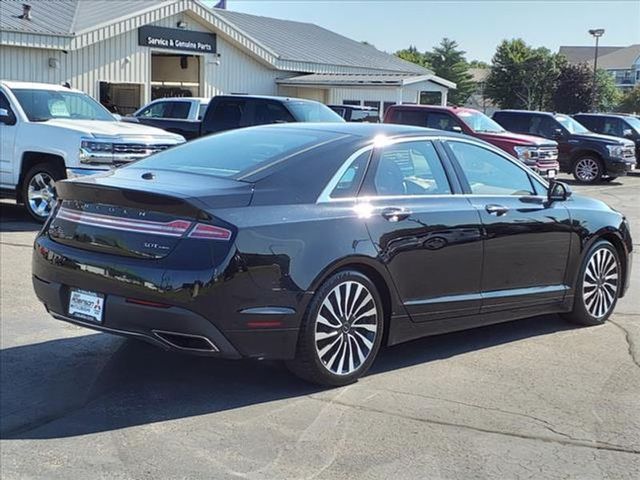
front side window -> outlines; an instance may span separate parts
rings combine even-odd
[[[532,135],[547,138],[554,138],[560,126],[556,120],[549,116],[543,115],[534,115],[530,117],[528,133]]]
[[[191,102],[180,102],[171,102],[171,107],[168,113],[167,118],[178,119],[188,119],[191,108]]]
[[[463,111],[458,113],[458,115],[467,126],[476,132],[483,133],[500,133],[506,131],[499,124],[484,114],[478,111]]]
[[[166,118],[169,102],[158,102],[148,106],[142,110],[140,112],[137,116],[147,118]]]
[[[381,150],[374,178],[375,194],[382,196],[452,194],[451,188],[443,166],[433,144],[428,141],[413,141],[400,143],[385,147]]]
[[[286,123],[295,121],[291,114],[281,104],[272,102],[258,102],[255,107],[255,118],[254,123],[258,125],[278,123]]]
[[[523,196],[535,194],[529,176],[527,172],[504,157],[483,147],[464,142],[449,141],[448,144],[463,172],[468,184],[471,193],[477,195],[514,195]]]
[[[623,123],[620,119],[608,117],[604,119],[604,124],[602,134],[620,137],[624,136],[623,135],[624,126]]]
[[[0,109],[6,109],[9,115],[8,124],[11,125],[15,124],[16,119],[8,100],[4,94],[4,93],[0,92]]]
[[[237,100],[221,100],[215,107],[212,115],[213,117],[213,122],[217,124],[220,129],[233,129],[241,126],[241,122],[245,114],[246,102],[245,100]]]
[[[33,122],[42,122],[57,118],[89,120],[114,121],[114,117],[102,106],[92,98],[85,94],[71,91],[32,89],[14,89],[13,92],[29,120]]]
[[[287,107],[299,122],[317,122],[340,123],[344,122],[344,119],[339,115],[328,107],[318,102],[306,101],[291,101],[287,103]]]
[[[568,116],[564,115],[555,115],[554,117],[556,121],[562,125],[569,133],[574,134],[588,133],[590,131],[581,124],[572,118]]]
[[[426,127],[430,128],[434,128],[434,129],[450,131],[455,131],[455,127],[461,128],[458,121],[450,115],[446,113],[432,112],[428,114]]]

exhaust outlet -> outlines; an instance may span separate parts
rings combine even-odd
[[[215,344],[211,340],[204,336],[159,330],[153,330],[153,333],[164,342],[174,348],[186,351],[209,352],[218,352],[219,350]]]

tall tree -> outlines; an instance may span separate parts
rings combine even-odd
[[[624,112],[631,113],[640,114],[640,85],[636,85],[633,89],[625,93],[620,104],[620,110]]]
[[[475,86],[472,80],[472,76],[469,72],[469,66],[465,58],[465,51],[461,50],[456,41],[447,38],[443,38],[438,46],[435,47],[432,52],[426,54],[428,64],[437,76],[456,83],[456,89],[449,92],[449,101],[456,105],[463,105],[475,90]]]
[[[623,96],[619,89],[616,87],[614,78],[611,74],[604,70],[598,69],[596,76],[596,110],[604,112],[617,110]]]
[[[534,49],[520,39],[504,41],[499,45],[493,58],[493,63],[486,87],[485,92],[500,108],[544,109],[548,107],[555,82],[559,74],[559,67],[562,62],[561,57],[545,48]]]
[[[591,69],[585,64],[573,64],[565,63],[561,68],[552,99],[552,109],[555,111],[570,114],[580,112],[586,112],[591,111],[593,74]]]

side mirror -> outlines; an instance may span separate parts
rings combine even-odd
[[[558,139],[563,137],[564,135],[564,131],[560,128],[555,128],[553,131],[552,137],[555,139]]]
[[[462,133],[463,131],[461,127],[456,125],[452,127],[452,131],[458,133]]]
[[[623,132],[623,136],[626,138],[633,138],[635,137],[634,132],[632,129],[624,129]]]
[[[0,123],[3,123],[9,125],[14,125],[15,123],[15,119],[8,109],[2,108],[0,108]]]
[[[549,182],[549,186],[547,196],[549,202],[560,201],[564,201],[568,199],[572,194],[570,187],[566,184],[552,179]]]

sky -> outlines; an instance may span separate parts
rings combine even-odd
[[[521,38],[535,47],[544,46],[556,52],[560,45],[593,45],[593,39],[588,33],[589,29],[603,27],[606,31],[600,45],[624,46],[640,42],[640,0],[577,1],[515,0],[412,0],[303,0],[227,0],[227,9],[264,16],[314,23],[355,40],[366,41],[383,51],[392,52],[414,45],[421,51],[431,50],[444,37],[453,38],[467,53],[467,60],[481,60],[490,62],[497,45],[502,39]],[[217,2],[205,0],[209,6]]]

